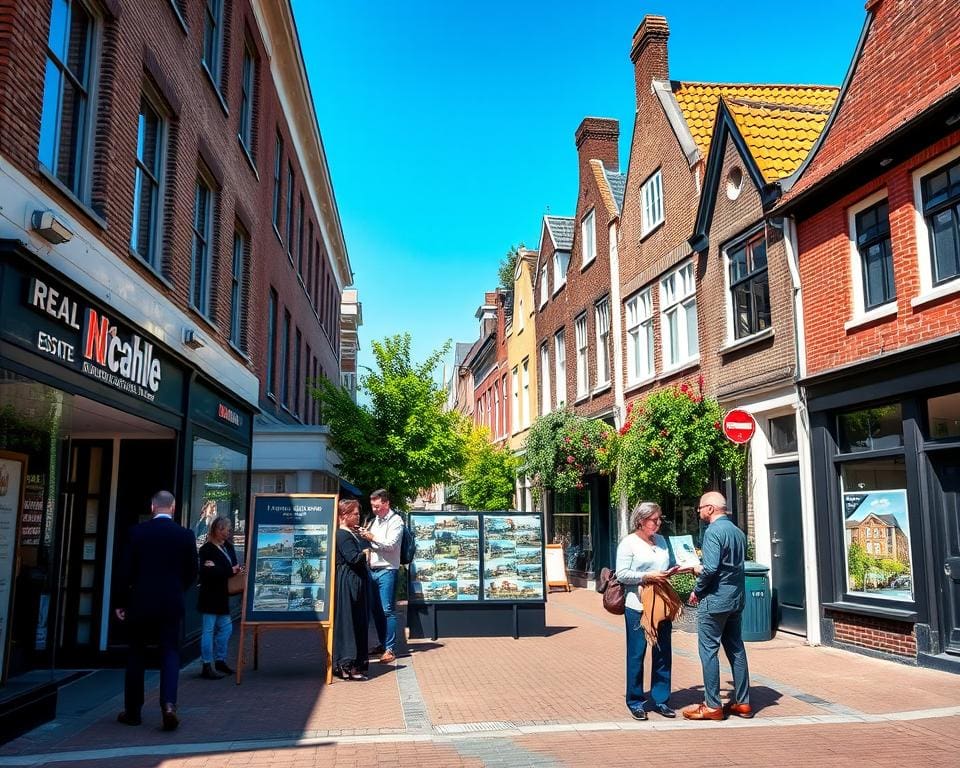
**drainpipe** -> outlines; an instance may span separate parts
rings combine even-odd
[[[609,226],[610,303],[611,327],[613,342],[613,353],[614,417],[615,428],[620,429],[626,419],[624,385],[623,344],[621,314],[621,301],[619,276],[618,227],[616,218]],[[628,532],[628,510],[626,494],[622,494],[618,500],[617,540],[622,539]]]

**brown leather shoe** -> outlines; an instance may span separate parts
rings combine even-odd
[[[176,712],[176,705],[167,703],[169,704],[162,705],[162,727],[164,731],[171,731],[176,730],[180,723],[179,719]]]
[[[683,714],[684,718],[690,720],[706,720],[723,721],[726,717],[723,707],[714,708],[708,707],[706,704],[702,703],[695,706],[684,709]]]
[[[390,650],[386,650],[382,655],[379,661],[386,664],[392,663],[396,658],[394,652]]]
[[[137,726],[141,725],[142,721],[140,716],[131,714],[124,710],[118,714],[117,719],[119,723],[131,726]]]
[[[728,702],[725,707],[725,710],[728,715],[736,715],[740,717],[748,719],[754,717],[754,712],[751,705],[748,703],[742,703]]]

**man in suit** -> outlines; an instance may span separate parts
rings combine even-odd
[[[160,645],[160,703],[163,729],[172,731],[180,724],[176,709],[179,666],[181,625],[184,614],[184,592],[197,580],[198,566],[196,540],[193,532],[179,525],[173,518],[175,511],[175,497],[169,491],[159,491],[151,499],[152,519],[134,526],[131,530],[123,561],[116,614],[128,627],[129,651],[126,669],[124,710],[118,715],[118,722],[129,725],[140,725],[144,695],[145,654],[147,645]]]
[[[754,716],[749,700],[749,676],[746,654],[741,634],[742,614],[745,603],[745,569],[746,536],[728,517],[725,497],[717,492],[708,492],[701,497],[698,510],[701,521],[708,523],[702,545],[702,564],[694,568],[697,580],[689,601],[691,605],[698,606],[698,647],[704,678],[704,703],[685,709],[682,714],[689,720],[724,720],[729,713],[748,718]],[[733,671],[735,698],[724,707],[721,702],[718,652],[722,645]]]

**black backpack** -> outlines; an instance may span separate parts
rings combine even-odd
[[[416,549],[416,545],[414,537],[409,527],[405,524],[403,528],[402,536],[400,546],[400,563],[406,565],[410,564],[414,560]]]

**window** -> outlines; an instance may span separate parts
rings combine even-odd
[[[211,317],[211,258],[213,207],[213,191],[202,176],[198,176],[195,189],[195,202],[193,224],[193,238],[191,260],[191,301],[195,309],[205,316]]]
[[[545,343],[540,346],[540,365],[541,377],[540,388],[541,398],[540,411],[541,415],[545,415],[551,411],[551,393],[549,352],[547,344]]]
[[[312,279],[314,259],[314,226],[311,219],[308,224],[307,247],[307,257],[306,255],[307,270],[304,284],[304,288],[307,293],[309,299],[310,290],[312,283]]]
[[[88,196],[87,166],[90,158],[92,141],[90,99],[93,86],[94,54],[96,35],[94,19],[80,0],[53,0],[47,46],[38,158],[40,163],[81,200],[86,201]]]
[[[553,258],[554,280],[554,292],[558,291],[566,282],[566,275],[569,263],[570,253],[565,251],[555,251]]]
[[[529,397],[530,393],[529,366],[529,358],[522,360],[521,369],[521,388],[522,392],[520,405],[521,413],[521,426],[525,428],[530,426],[530,406]]]
[[[159,270],[160,242],[160,181],[162,173],[164,132],[163,120],[145,96],[141,96],[141,101],[138,125],[134,196],[130,248],[142,259],[155,270]]]
[[[494,383],[493,394],[494,392],[494,410],[495,414],[494,421],[495,421],[494,428],[492,432],[492,437],[498,437],[502,434],[503,426],[502,424],[501,409],[500,384],[499,380]]]
[[[554,336],[555,360],[555,373],[556,398],[557,408],[562,407],[566,400],[566,376],[565,333],[562,329]]]
[[[293,264],[293,229],[294,225],[293,212],[294,188],[294,173],[292,163],[288,163],[287,184],[286,215],[285,223],[287,253],[290,259]]]
[[[520,393],[519,384],[519,374],[518,367],[513,367],[511,375],[511,429],[515,432],[520,429],[520,410],[519,397]]]
[[[838,414],[837,421],[838,445],[841,453],[856,453],[903,447],[902,418],[900,403],[894,403]]]
[[[296,415],[300,413],[300,397],[302,390],[301,366],[302,342],[302,334],[298,327],[295,332],[294,372],[294,392],[293,411]]]
[[[664,210],[663,205],[661,172],[659,168],[641,187],[641,199],[642,203],[641,218],[641,237],[645,236],[664,221]]]
[[[674,368],[694,360],[699,355],[696,296],[692,261],[687,263],[660,280],[660,294],[663,356],[666,369]]]
[[[256,67],[257,61],[248,44],[244,46],[241,83],[241,100],[240,109],[239,138],[248,154],[254,158],[254,110]]]
[[[636,383],[654,375],[654,337],[651,289],[648,289],[626,302],[627,344],[627,376],[628,384]]]
[[[859,265],[862,278],[863,294],[863,307],[866,312],[896,299],[896,293],[894,279],[888,209],[888,200],[883,201],[855,214],[856,247],[859,255]]]
[[[932,284],[936,286],[960,276],[960,158],[941,169],[923,178],[921,182],[923,213],[929,233],[929,245],[931,258]]]
[[[927,409],[929,437],[933,439],[952,438],[960,437],[960,393],[953,393],[943,396],[927,399]]]
[[[542,309],[546,304],[548,300],[548,273],[545,267],[541,270],[540,277],[540,282],[539,286],[540,292],[540,308]]]
[[[601,386],[610,383],[610,365],[609,304],[608,299],[604,298],[595,306],[596,361],[596,385]]]
[[[582,266],[586,266],[596,258],[596,244],[595,213],[592,209],[584,218],[581,224],[581,238]]]
[[[304,210],[305,206],[302,192],[299,197],[298,210],[298,252],[297,263],[298,273],[302,280],[303,272],[303,259],[305,226],[304,221]]]
[[[274,181],[273,196],[273,223],[275,229],[279,237],[280,231],[281,193],[281,179],[283,148],[283,141],[278,132],[275,145]]]
[[[202,62],[218,91],[221,86],[221,51],[223,30],[222,7],[222,0],[205,0],[203,51]]]
[[[246,331],[245,327],[246,313],[246,293],[244,281],[244,277],[247,273],[248,257],[247,253],[249,240],[245,233],[238,228],[235,232],[234,236],[231,279],[231,308],[230,341],[239,350],[246,351]]]
[[[290,337],[291,316],[289,311],[285,310],[282,331],[281,340],[280,359],[279,363],[280,369],[280,376],[281,402],[283,406],[289,407],[289,380],[288,361]]]
[[[792,414],[769,418],[769,435],[772,454],[776,455],[797,453],[798,448],[796,416]]]
[[[313,423],[314,412],[311,391],[313,383],[311,377],[311,363],[312,357],[310,344],[306,344],[304,359],[305,369],[305,378],[303,386],[303,394],[304,398],[303,413],[305,423]]]
[[[517,317],[518,320],[517,325],[518,329],[518,333],[522,332],[524,328],[524,324],[525,320],[524,315],[524,309],[523,298],[521,297],[518,302]]]
[[[270,301],[267,308],[267,394],[271,395],[277,391],[277,370],[273,363],[277,355],[277,292],[271,287],[270,292]]]
[[[585,395],[588,391],[588,359],[587,336],[587,319],[585,313],[575,320],[576,364],[576,387],[577,397]]]
[[[734,339],[741,339],[770,327],[771,323],[765,233],[760,232],[745,241],[729,247],[726,252],[729,272]]]

